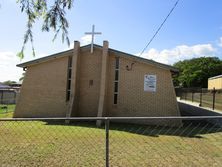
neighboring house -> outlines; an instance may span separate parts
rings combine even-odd
[[[16,91],[12,89],[11,90],[11,86],[3,84],[4,83],[0,83],[0,104],[15,104],[16,100]]]
[[[222,75],[217,75],[219,76],[213,76],[215,77],[208,78],[208,89],[215,89],[213,88],[218,89],[222,89]]]
[[[22,84],[22,81],[18,81],[20,82],[10,84],[10,87],[18,92],[19,92],[20,89]]]
[[[2,83],[0,83],[0,88],[1,90],[5,89],[9,89],[12,88],[8,85],[6,85]]]
[[[77,117],[86,117],[108,116],[115,117],[119,116],[123,117],[148,116],[180,116],[171,75],[179,71],[171,66],[163,64],[109,48],[108,47],[108,42],[104,41],[103,46],[95,45],[93,53],[90,52],[90,45],[81,47],[79,42],[75,40],[74,49],[73,49],[45,57],[17,65],[27,70],[21,89],[21,93],[15,110],[14,117]]]

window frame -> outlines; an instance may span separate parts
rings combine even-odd
[[[66,92],[66,101],[67,103],[70,99],[71,95],[71,85],[72,71],[72,56],[69,56],[68,59],[68,64],[67,73],[67,77]]]
[[[114,82],[113,93],[114,91],[113,96],[113,104],[116,105],[118,104],[119,88],[119,78],[120,74],[119,76],[120,72],[120,59],[119,57],[115,57],[115,67],[114,76],[114,80],[113,84]]]

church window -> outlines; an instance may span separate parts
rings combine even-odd
[[[119,71],[117,70],[115,70],[115,81],[118,81],[118,76],[119,78],[118,74],[119,76]]]
[[[118,93],[118,82],[115,81],[114,84],[114,93]]]
[[[89,86],[93,86],[93,80],[89,80]]]
[[[115,69],[119,69],[119,57],[116,57],[115,64]]]
[[[117,104],[117,100],[118,94],[114,94],[114,104]]]
[[[115,76],[114,81],[114,99],[113,103],[116,104],[117,104],[118,100],[118,93],[119,79],[119,57],[116,57],[115,60],[115,74],[114,78]]]
[[[71,90],[71,84],[72,70],[72,57],[71,55],[68,59],[68,67],[67,82],[67,86],[66,97],[66,101],[69,101],[70,100]]]

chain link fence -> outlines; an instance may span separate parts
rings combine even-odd
[[[18,95],[18,90],[14,89],[0,89],[0,104],[6,104],[4,105],[14,104],[16,103],[17,93]]]
[[[7,117],[12,117],[13,113],[14,112],[17,99],[19,92],[19,90],[17,89],[0,89],[0,118]]]
[[[173,167],[184,166],[210,166],[219,167],[222,163],[222,117],[218,116],[214,117],[146,117],[122,118],[118,117],[98,118],[49,118],[51,119],[40,118],[0,119],[0,167],[11,166],[15,167],[26,166],[84,166],[113,166],[117,167],[128,166],[168,166]],[[101,127],[96,127],[96,120],[101,120],[103,123]],[[210,123],[212,119],[217,119],[214,124]],[[144,124],[133,124],[134,121]],[[68,120],[69,124],[64,122]]]

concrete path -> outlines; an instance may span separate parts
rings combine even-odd
[[[181,115],[184,116],[222,116],[222,111],[217,110],[213,110],[210,108],[204,107],[200,107],[199,104],[200,103],[194,102],[189,101],[181,100],[178,98],[177,100]],[[222,119],[213,119],[209,120],[206,120],[214,124],[216,124],[222,127]]]
[[[204,107],[200,106],[202,107],[198,106],[200,105],[200,103],[194,102],[187,100],[180,100],[179,96],[178,98],[177,96],[177,102],[179,103],[183,103],[189,105],[190,105],[201,108],[201,109],[205,109],[210,112],[214,112],[218,114],[222,115],[222,111],[220,110],[215,109],[213,110],[212,108],[208,107]]]

